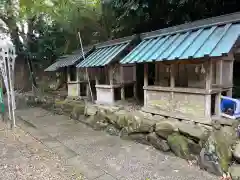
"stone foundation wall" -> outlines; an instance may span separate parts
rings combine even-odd
[[[110,104],[114,103],[114,98],[113,100],[114,94],[112,92],[113,89],[109,88],[102,88],[98,86],[96,86],[97,100],[98,103]]]
[[[80,91],[78,87],[79,87],[79,84],[77,83],[68,83],[68,96],[72,97],[77,96],[79,96],[79,91]]]
[[[161,91],[147,90],[146,93],[146,106],[149,107],[169,112],[180,113],[187,115],[185,116],[189,115],[190,117],[194,116],[199,117],[204,117],[205,115],[205,96],[201,94],[194,94],[175,92],[165,92]]]
[[[127,140],[131,140],[154,147],[159,150],[165,152],[172,152],[177,156],[185,159],[192,163],[193,161],[203,169],[220,176],[229,172],[231,173],[233,179],[237,180],[240,176],[240,154],[239,132],[238,131],[239,122],[230,120],[226,126],[220,121],[213,122],[212,126],[208,126],[182,121],[176,119],[163,117],[158,115],[154,115],[138,111],[131,112],[128,110],[120,107],[108,106],[99,106],[91,104],[86,104],[81,101],[67,100],[62,100],[51,97],[43,97],[25,96],[21,98],[20,102],[25,101],[27,105],[36,106],[40,106],[49,110],[51,110],[55,113],[68,115],[73,119],[80,121],[90,126],[96,130],[101,130],[112,135],[118,136],[123,139]]]

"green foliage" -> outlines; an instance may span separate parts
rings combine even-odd
[[[79,41],[78,32],[81,31],[82,38],[85,45],[98,41],[102,38],[107,37],[106,32],[100,23],[101,17],[101,3],[97,0],[21,0],[0,0],[0,19],[3,20],[7,27],[7,32],[11,36],[12,40],[15,45],[17,54],[26,59],[28,63],[33,86],[37,86],[33,71],[33,64],[41,67],[52,64],[57,58],[59,56],[66,53],[70,53],[77,48],[79,48]],[[1,24],[1,31],[5,30]]]
[[[79,47],[79,41],[77,33],[80,31],[85,45],[94,43],[111,38],[121,37],[138,33],[150,31],[203,18],[209,17],[232,12],[240,10],[240,3],[236,0],[211,0],[207,1],[203,0],[137,0],[0,0],[0,17],[7,25],[12,38],[19,52],[29,56],[31,59],[39,62],[50,63],[62,54],[69,53]],[[22,28],[26,23],[28,26],[28,33],[24,32],[24,28]]]
[[[136,33],[146,32],[167,27],[191,21],[200,19],[234,12],[240,10],[240,1],[236,0],[177,0],[115,0],[111,0],[109,3],[111,7],[114,12],[114,16],[116,20],[115,27],[113,30],[115,36],[124,36]]]

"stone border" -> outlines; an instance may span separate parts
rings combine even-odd
[[[231,171],[233,179],[240,178],[240,166],[238,162],[240,163],[240,149],[239,136],[236,130],[239,124],[238,120],[225,127],[221,122],[215,122],[213,126],[205,126],[200,124],[196,124],[192,122],[180,121],[177,119],[171,118],[167,118],[158,115],[154,115],[140,111],[135,111],[131,112],[122,108],[110,106],[102,106],[94,104],[89,104],[82,101],[76,101],[67,99],[63,100],[45,96],[39,97],[29,96],[19,96],[21,103],[25,102],[29,106],[39,106],[58,114],[63,114],[88,125],[95,130],[101,130],[113,135],[118,136],[123,139],[136,141],[136,142],[152,146],[161,151],[166,152],[172,152],[177,156],[185,159],[189,161],[193,161],[198,162],[198,165],[209,172],[220,176]]]

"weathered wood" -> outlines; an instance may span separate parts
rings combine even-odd
[[[222,80],[223,72],[223,60],[221,59],[217,61],[217,74],[216,72],[217,76],[217,83],[216,81],[217,85],[218,85],[222,86],[223,84]]]
[[[144,64],[144,87],[147,87],[148,85],[148,64]],[[147,104],[147,90],[144,89],[144,106],[148,105]]]
[[[213,66],[212,62],[213,63],[210,59],[207,61],[207,65],[206,78],[206,89],[209,90],[211,89],[212,85],[212,77],[213,71],[212,64]]]
[[[221,115],[221,92],[220,92],[216,94],[215,101],[215,115],[218,117],[222,116]]]
[[[123,66],[120,66],[120,76],[121,84],[123,85],[124,84],[124,71]],[[125,93],[124,86],[123,86],[121,88],[121,100],[125,100]]]
[[[175,71],[176,65],[175,64],[171,64],[170,69],[170,87],[173,88],[175,87]]]

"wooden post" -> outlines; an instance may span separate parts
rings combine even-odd
[[[148,86],[148,64],[144,64],[144,86]]]
[[[109,81],[110,85],[113,85],[113,74],[111,64],[108,69],[109,77]]]
[[[230,68],[229,77],[229,81],[232,86],[233,82],[233,71],[234,61],[233,60],[228,63],[230,63],[229,67],[230,65],[229,70]]]
[[[205,116],[206,118],[210,118],[211,116],[211,95],[205,95]]]
[[[230,68],[229,81],[231,85],[231,87],[233,86],[233,71],[234,61],[233,59],[230,63]],[[231,88],[230,88],[228,92],[227,91],[227,96],[232,97],[232,92],[233,88]]]
[[[121,64],[120,67],[120,73],[121,87],[121,100],[125,100],[125,96],[124,83],[124,73],[123,68],[124,68]]]
[[[67,68],[67,79],[69,83],[70,81],[70,70],[68,66]]]
[[[175,64],[171,64],[170,69],[170,87],[173,88],[175,87]]]
[[[96,68],[94,69],[95,83],[97,85],[101,84],[99,82],[99,79],[101,75],[102,71],[100,69]]]
[[[78,96],[82,95],[80,93],[80,83],[79,74],[79,70],[80,69],[76,68],[76,81],[77,85],[76,83],[77,89],[77,96]]]
[[[171,94],[171,104],[170,102],[171,106],[170,106],[172,111],[174,111],[173,107],[174,109],[174,91],[173,90],[175,86],[175,69],[176,65],[175,64],[171,64],[170,69],[170,80]]]
[[[91,83],[86,83],[86,95],[88,99],[92,98],[90,96],[90,89],[89,84]],[[88,77],[87,71],[88,70],[84,71],[85,74],[85,78],[83,78],[87,80],[87,75]]]
[[[213,75],[212,69],[213,71],[212,64],[212,60],[210,59],[207,60],[207,64],[206,79],[206,90],[210,90],[212,86],[212,73]]]
[[[112,98],[111,96],[113,102],[115,98],[114,93],[114,89],[112,85],[113,85],[113,74],[112,70],[113,70],[112,66],[110,65],[108,69],[109,77],[109,81],[111,89],[110,87],[110,89],[112,96],[111,94]]]
[[[205,75],[206,79],[206,82],[205,89],[209,91],[211,90],[212,84],[212,78],[213,72],[212,72],[213,70],[212,65],[212,61],[211,59],[207,59],[207,60],[206,77]],[[208,118],[212,117],[211,116],[211,95],[209,94],[207,95],[205,95],[205,116]],[[217,107],[216,106],[215,104],[215,111]]]
[[[148,65],[146,62],[144,65],[144,87],[147,87],[148,85]],[[144,89],[144,106],[148,105],[147,104],[147,90]]]
[[[217,83],[216,81],[217,85],[222,86],[223,82],[222,83],[223,73],[223,61],[224,60],[220,59],[217,64],[218,64],[217,67],[216,71],[217,69],[217,74],[216,72],[217,76]]]
[[[229,88],[228,92],[227,90],[227,95],[228,97],[232,97],[232,89],[234,88]]]
[[[133,69],[133,80],[134,82],[133,87],[133,91],[134,99],[137,99],[137,91],[136,78],[136,64],[134,64]]]
[[[99,85],[99,80],[97,76],[95,76],[95,81],[96,85]]]

